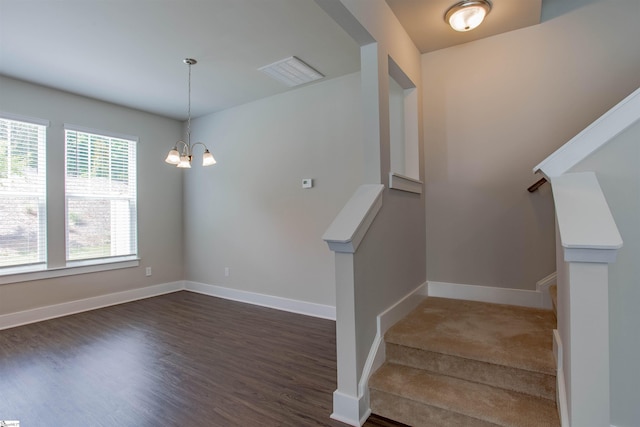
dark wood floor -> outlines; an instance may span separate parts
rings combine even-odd
[[[107,426],[129,427],[162,426],[345,426],[330,418],[333,391],[336,387],[335,322],[220,299],[187,292],[179,292],[158,297],[6,330],[0,332],[0,420],[20,420],[21,425],[35,427],[56,425],[68,427]],[[380,418],[372,417],[364,424],[368,427],[399,425]]]

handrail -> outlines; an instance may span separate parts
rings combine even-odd
[[[328,245],[330,250],[337,252],[354,253],[360,244],[373,220],[382,206],[382,196],[384,188],[383,184],[366,184],[360,186],[340,212],[326,231],[322,238]]]
[[[547,182],[547,178],[543,177],[535,183],[529,187],[527,189],[528,192],[532,193],[538,190],[541,186]]]
[[[564,174],[574,166],[640,119],[640,87],[596,120],[553,153],[533,169],[534,173],[541,172],[548,177],[552,178]]]

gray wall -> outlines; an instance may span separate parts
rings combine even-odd
[[[181,171],[164,164],[164,157],[176,140],[181,138],[181,122],[58,91],[0,76],[0,111],[26,116],[50,120],[50,126],[47,130],[47,156],[58,160],[48,164],[48,214],[62,226],[49,227],[55,238],[64,239],[64,232],[59,228],[64,225],[64,123],[139,137],[138,154],[138,235],[140,262],[139,267],[51,279],[0,285],[0,315],[55,304],[157,284],[183,280],[182,245],[182,184]],[[153,276],[145,278],[144,269],[147,265],[152,267]]]
[[[363,175],[363,152],[361,119],[360,74],[355,74],[314,84],[197,119],[193,123],[192,140],[205,141],[219,163],[209,168],[194,167],[185,176],[185,275],[187,280],[319,304],[335,306],[333,255],[322,240],[322,235],[360,183]],[[301,189],[302,178],[314,178],[313,189]],[[225,266],[230,268],[229,278],[224,275]]]
[[[420,93],[422,89],[420,54],[385,2],[341,0],[374,38],[376,43],[361,46],[361,66],[363,93],[363,117],[365,130],[365,147],[367,161],[365,183],[386,185],[383,194],[383,205],[354,256],[353,264],[355,293],[356,377],[360,381],[365,363],[372,349],[377,330],[376,317],[382,313],[426,281],[426,251],[424,222],[425,212],[424,194],[415,194],[389,189],[388,178],[392,168],[392,125],[394,118],[390,111],[394,97],[390,92],[390,58],[417,90],[417,113],[419,118],[422,113]],[[424,154],[422,123],[418,122],[415,131],[418,137],[417,154],[420,160]],[[423,171],[424,164],[419,162],[418,170]],[[419,178],[424,179],[422,171]]]
[[[595,171],[624,242],[623,248],[619,251],[617,261],[610,265],[609,274],[610,365],[611,403],[611,423],[618,427],[640,426],[640,412],[638,386],[640,382],[640,370],[637,365],[640,355],[640,315],[638,309],[640,305],[640,265],[637,261],[640,257],[640,120],[571,170],[572,172],[587,171]]]
[[[640,38],[640,2],[635,0],[568,1],[544,11],[545,23],[423,55],[422,60],[426,179],[427,278],[435,281],[526,289],[533,289],[536,282],[555,270],[553,206],[549,186],[544,186],[538,193],[530,194],[525,189],[539,178],[530,172],[533,167],[640,85],[640,50],[635,46]]]

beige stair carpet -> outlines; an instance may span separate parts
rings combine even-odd
[[[556,326],[555,316],[550,310],[430,297],[404,319],[390,329],[385,336],[385,341],[392,343],[485,362],[555,375],[555,363],[552,352],[552,331]]]
[[[382,415],[413,426],[481,426],[536,427],[559,426],[555,402],[545,399],[486,385],[399,365],[385,364],[379,371],[371,395],[371,403],[373,407],[388,405]],[[396,397],[401,397],[411,402],[406,406],[420,402],[427,406],[427,411],[417,412],[409,419],[405,418],[407,414],[397,412],[403,404],[400,399],[392,398],[390,402],[384,400],[383,393]]]
[[[386,343],[386,357],[388,362],[424,370],[502,388],[552,400],[556,400],[556,376],[552,374],[529,371],[491,363],[408,347]]]
[[[391,328],[385,336],[388,361],[370,378],[371,406],[374,413],[413,426],[475,426],[534,427],[559,426],[555,397],[555,364],[552,353],[552,331],[555,327],[555,317],[552,311],[487,303],[437,298],[428,298],[406,317]]]

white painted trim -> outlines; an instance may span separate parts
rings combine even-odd
[[[564,259],[569,262],[610,263],[615,261],[618,249],[622,248],[623,242],[612,214],[594,172],[567,173],[551,180],[556,211],[556,215],[561,244],[564,250]]]
[[[599,263],[612,263],[616,262],[618,249],[604,249],[582,248],[571,248],[563,247],[564,255],[564,260],[567,262],[576,262]]]
[[[382,194],[385,187],[381,184],[366,184],[359,187],[336,217],[325,233],[322,237],[332,251],[339,252],[354,253],[357,249],[378,212],[382,206]]]
[[[358,386],[359,399],[356,401],[341,401],[342,406],[348,403],[355,406],[348,408],[341,407],[345,410],[353,412],[357,406],[359,413],[367,414],[367,416],[361,419],[361,426],[371,412],[370,405],[370,397],[368,383],[371,376],[384,362],[386,357],[386,349],[384,339],[384,335],[390,327],[410,313],[427,295],[427,284],[426,282],[406,295],[386,310],[377,316],[377,331],[366,361],[363,370]],[[334,413],[336,407],[334,393]]]
[[[380,316],[378,316],[377,324],[378,330],[369,350],[369,354],[362,370],[362,375],[358,384],[358,393],[366,397],[367,403],[367,407],[370,408],[369,391],[369,379],[378,368],[383,364],[387,357],[386,347],[384,340],[384,332],[381,332],[380,327]]]
[[[360,408],[363,402],[363,396],[353,397],[340,392],[337,389],[333,394],[333,412],[329,417],[346,424],[358,427],[362,426],[370,415],[371,411],[370,409],[366,410],[361,417],[360,414]]]
[[[640,88],[639,88],[595,121],[539,164],[533,169],[534,173],[541,171],[547,178],[559,176],[565,173],[574,166],[640,119]]]
[[[98,272],[135,267],[139,266],[139,258],[135,257],[109,258],[71,263],[67,266],[51,268],[47,268],[45,264],[23,268],[18,267],[9,269],[5,269],[5,273],[0,275],[0,285],[5,284],[46,279]]]
[[[542,279],[536,283],[536,291],[541,293],[542,297],[542,308],[549,309],[553,309],[553,304],[549,290],[550,286],[557,284],[557,272],[554,272]]]
[[[64,123],[64,129],[66,130],[84,133],[95,134],[99,135],[113,138],[139,142],[139,137],[105,130],[101,130],[72,124]]]
[[[48,127],[50,126],[50,121],[45,119],[38,118],[27,116],[20,115],[2,111],[0,111],[0,118],[16,121],[25,122],[37,125]]]
[[[475,285],[448,283],[444,282],[428,281],[428,296],[437,297],[495,303],[537,308],[543,308],[543,295],[541,291],[537,290],[536,291],[507,288],[491,287]]]
[[[428,283],[426,282],[417,287],[379,315],[377,319],[378,327],[378,331],[382,336],[397,322],[405,317],[423,301],[428,295]]]
[[[563,368],[566,373],[566,388],[570,423],[576,427],[587,426],[608,426],[611,421],[610,404],[610,371],[611,361],[610,356],[609,299],[609,265],[605,263],[595,263],[573,262],[563,264],[561,287],[559,294],[558,328],[564,349]]]
[[[359,394],[366,396],[368,402],[369,399],[369,394],[368,383],[371,376],[386,360],[386,347],[384,339],[384,332],[381,332],[380,327],[380,316],[378,316],[377,325],[378,329],[364,366],[361,378],[358,385]]]
[[[0,315],[0,330],[74,314],[138,300],[174,292],[179,291],[184,289],[184,282],[179,281],[156,285],[82,299],[18,312]]]
[[[420,194],[422,194],[423,182],[394,172],[389,172],[389,185],[390,189],[394,189],[402,191]]]
[[[556,399],[559,416],[561,424],[561,427],[570,427],[568,416],[568,412],[566,388],[563,365],[563,349],[560,335],[557,329],[553,329],[553,351],[557,366],[556,381]]]
[[[246,291],[220,286],[189,281],[185,281],[185,289],[189,291],[230,300],[296,313],[314,317],[332,320],[336,320],[336,308],[332,306],[313,303]]]
[[[536,289],[539,290],[543,289],[547,289],[552,285],[556,284],[557,282],[557,272],[553,272],[536,283]]]
[[[28,310],[0,315],[0,330],[65,316],[124,303],[184,290],[241,302],[332,320],[335,320],[335,307],[260,294],[194,282],[177,281],[103,295],[36,308]]]
[[[408,315],[423,299],[427,297],[427,283],[425,282],[406,295],[386,310],[377,316],[377,333],[366,360],[358,387],[359,393],[365,396],[368,402],[368,382],[371,375],[384,363],[386,356],[386,351],[384,339],[384,335],[392,325]]]

